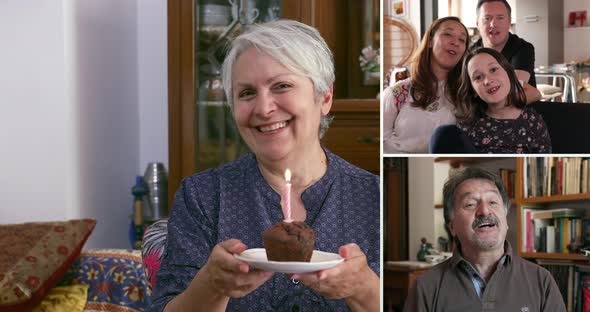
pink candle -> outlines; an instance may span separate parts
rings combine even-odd
[[[285,186],[285,198],[284,196],[285,205],[284,210],[285,222],[291,222],[291,206],[290,202],[291,184],[291,171],[288,169],[286,169],[285,174],[286,185]]]

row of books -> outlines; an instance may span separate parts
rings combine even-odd
[[[590,192],[590,159],[578,157],[525,157],[523,166],[524,192],[524,198],[545,196],[575,194]]]
[[[522,227],[521,248],[521,252],[565,253],[563,254],[576,253],[580,247],[590,244],[584,234],[587,227],[590,231],[590,220],[583,219],[581,214],[574,209],[570,208],[543,209],[540,207],[535,207],[523,206],[521,212]]]
[[[588,302],[590,302],[590,264],[584,263],[574,263],[570,261],[550,260],[537,260],[537,263],[549,271],[553,276],[560,291],[567,309],[567,311],[579,312],[584,311],[589,311],[590,309]]]

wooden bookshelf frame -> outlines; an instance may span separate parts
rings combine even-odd
[[[451,167],[456,168],[463,164],[483,163],[483,162],[500,160],[508,158],[514,158],[512,157],[436,157],[435,159],[434,157],[434,162],[449,162],[451,166]]]
[[[554,259],[578,261],[581,260],[588,261],[589,258],[580,254],[550,253],[522,252],[522,218],[521,207],[534,204],[545,204],[563,202],[585,201],[586,200],[590,201],[590,193],[586,193],[563,195],[544,196],[524,198],[524,178],[523,174],[524,170],[524,157],[516,157],[516,178],[515,200],[517,212],[517,248],[519,256],[530,259]]]
[[[562,202],[575,201],[590,200],[590,193],[582,193],[578,194],[560,195],[538,197],[524,198],[521,201],[522,204],[540,204],[545,203]]]
[[[551,259],[568,260],[583,261],[587,261],[588,259],[589,258],[581,254],[572,254],[552,253],[548,253],[526,252],[519,252],[521,257],[523,258],[534,259]]]

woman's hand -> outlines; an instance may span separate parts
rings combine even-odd
[[[246,245],[236,239],[230,239],[216,245],[210,255],[206,264],[198,272],[188,288],[169,302],[165,307],[164,311],[168,312],[177,311],[225,311],[230,297],[235,298],[244,296],[255,290],[272,276],[272,272],[256,271],[250,271],[248,264],[234,258],[233,253],[241,253],[246,249]]]
[[[357,244],[348,244],[339,248],[339,254],[344,258],[344,262],[333,268],[312,273],[304,274],[294,274],[291,278],[298,279],[304,284],[323,296],[330,299],[346,299],[348,305],[354,311],[379,311],[379,278],[371,269],[368,264],[366,256]]]
[[[256,289],[265,282],[272,276],[272,272],[268,272],[256,270],[251,271],[248,264],[235,258],[232,254],[244,252],[247,246],[237,239],[230,239],[217,244],[214,248],[207,262],[197,275],[203,278],[205,285],[218,295],[228,297],[237,298],[245,296]]]

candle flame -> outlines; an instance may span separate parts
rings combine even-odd
[[[288,169],[286,169],[285,174],[285,179],[287,183],[290,183],[291,177],[291,171]]]

